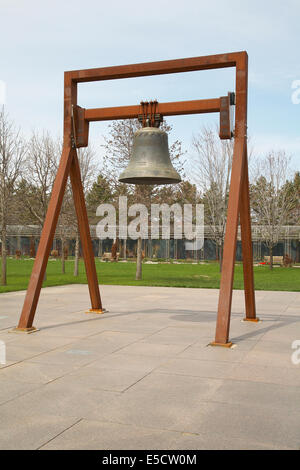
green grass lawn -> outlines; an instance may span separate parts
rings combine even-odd
[[[126,263],[104,263],[96,259],[96,267],[100,284],[131,285],[206,288],[219,288],[220,276],[218,263],[192,264],[143,264],[143,281],[135,281],[135,263],[130,262]],[[300,291],[300,268],[290,268],[276,267],[271,271],[268,266],[258,266],[254,268],[255,278],[255,289],[260,290]],[[77,283],[82,284],[87,283],[83,261],[80,261],[78,278],[73,276],[74,260],[66,260],[66,274],[61,274],[61,260],[49,260],[47,268],[47,279],[42,286],[51,286]],[[8,258],[7,271],[8,286],[0,286],[0,293],[26,289],[29,279],[33,264],[33,259],[16,259]],[[238,264],[235,269],[234,289],[243,289],[243,278],[242,265]]]

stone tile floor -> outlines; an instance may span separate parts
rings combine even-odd
[[[262,321],[257,324],[242,322],[244,314],[244,297],[242,291],[234,291],[230,338],[235,344],[232,349],[214,348],[207,345],[214,337],[218,291],[213,289],[196,289],[149,287],[103,286],[101,290],[104,306],[110,310],[105,315],[86,314],[89,304],[88,289],[84,284],[43,289],[34,324],[41,330],[31,335],[8,333],[17,324],[25,293],[21,292],[0,295],[0,340],[6,345],[6,364],[0,367],[0,449],[300,449],[300,365],[292,362],[292,354],[300,358],[292,347],[293,340],[300,340],[300,292],[256,292],[257,312]]]

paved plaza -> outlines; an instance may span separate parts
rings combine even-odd
[[[244,291],[234,291],[230,339],[235,343],[232,349],[207,346],[214,337],[218,291],[213,289],[196,289],[153,287],[101,286],[103,305],[110,311],[103,315],[84,313],[90,306],[87,286],[83,284],[43,288],[34,324],[40,331],[30,334],[8,332],[17,324],[25,292],[0,294],[0,340],[6,344],[6,364],[0,367],[0,449],[300,449],[300,364],[292,363],[292,354],[300,359],[292,345],[295,340],[300,340],[300,292],[256,292],[257,312],[262,321],[256,324],[242,321],[244,314]]]

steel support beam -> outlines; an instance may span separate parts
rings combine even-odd
[[[226,346],[230,347],[232,343],[229,340],[229,335],[235,260],[238,223],[239,214],[241,211],[242,237],[242,242],[243,254],[246,313],[246,318],[251,316],[253,320],[256,318],[255,307],[252,252],[251,241],[251,227],[249,201],[248,172],[247,165],[247,101],[248,79],[248,57],[245,52],[240,58],[236,66],[236,106],[235,129],[235,139],[229,195],[226,228],[224,243],[220,289],[219,298],[215,340],[212,345]]]
[[[244,164],[243,179],[241,191],[240,210],[241,239],[242,245],[243,272],[244,276],[245,309],[245,316],[244,321],[249,321],[258,322],[259,320],[256,316],[254,281],[253,266],[253,255],[251,234],[249,189],[247,151],[247,143],[245,147]]]
[[[42,284],[44,277],[51,247],[62,203],[71,163],[71,151],[70,147],[64,147],[56,177],[53,187],[52,193],[39,243],[37,252],[26,295],[21,315],[17,329],[24,330],[32,329],[33,322]]]
[[[180,73],[221,68],[235,67],[238,61],[246,52],[238,52],[223,54],[204,56],[163,61],[134,64],[119,66],[79,70],[71,71],[67,72],[73,81],[77,83],[96,81],[130,78],[165,74]]]
[[[75,148],[72,151],[73,156],[70,171],[70,176],[72,187],[75,208],[77,216],[79,230],[85,265],[88,282],[90,296],[91,300],[92,310],[99,313],[103,313],[95,264],[92,243],[90,235],[90,231],[83,190],[80,173],[80,169],[77,154]]]
[[[156,112],[164,116],[185,115],[190,114],[213,113],[220,111],[220,99],[212,99],[208,100],[198,100],[178,102],[158,103],[157,106]],[[124,119],[135,119],[141,112],[140,106],[136,105],[130,106],[104,108],[86,109],[84,115],[84,119],[89,122],[94,121],[100,121]]]

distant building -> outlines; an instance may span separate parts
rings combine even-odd
[[[204,248],[198,249],[197,243],[182,239],[174,239],[171,234],[170,239],[152,239],[143,240],[143,246],[144,256],[148,258],[161,259],[174,259],[213,260],[217,258],[216,252],[217,252],[215,243],[212,238],[209,226],[205,226],[204,231]],[[29,225],[25,226],[17,225],[9,225],[7,231],[7,249],[9,255],[15,255],[16,250],[20,250],[21,254],[34,257],[38,246],[41,231],[41,227],[36,225]],[[280,240],[273,250],[274,256],[283,256],[286,254],[295,262],[300,262],[300,226],[282,226]],[[263,260],[265,255],[268,255],[268,249],[265,244],[261,239],[262,227],[253,224],[252,229],[253,251],[253,258],[258,261]],[[90,228],[94,251],[95,256],[102,256],[103,253],[110,251],[113,241],[112,239],[99,240],[96,235],[96,226],[91,224]],[[136,253],[136,240],[126,239],[128,240],[120,240],[119,250],[121,258],[134,258]],[[71,229],[67,235],[68,239],[67,243],[69,255],[73,256],[75,248],[75,233]],[[61,244],[58,228],[51,248],[61,252]],[[242,256],[240,232],[239,227],[236,255],[236,260],[241,260]]]

